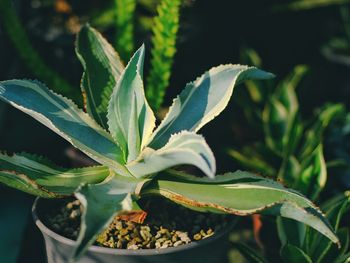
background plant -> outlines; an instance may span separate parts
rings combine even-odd
[[[277,174],[277,178],[289,186],[300,191],[314,201],[319,200],[319,195],[326,185],[327,177],[327,166],[324,158],[323,145],[324,131],[330,124],[344,115],[345,110],[342,104],[330,104],[317,111],[313,120],[309,122],[302,121],[297,96],[295,90],[298,84],[308,70],[305,66],[297,66],[289,75],[278,84],[274,91],[255,81],[247,81],[247,87],[245,106],[249,103],[253,106],[245,113],[253,127],[260,129],[264,137],[264,142],[254,142],[250,145],[244,147],[241,151],[231,149],[227,152],[244,168],[270,176]],[[347,261],[348,242],[349,234],[347,228],[340,229],[340,222],[349,207],[349,192],[329,199],[322,207],[334,228],[343,236],[342,242],[344,246],[342,250],[337,249],[304,226],[286,219],[278,218],[277,223],[278,234],[281,244],[280,256],[283,262],[343,262]],[[253,259],[248,256],[249,251],[255,252],[248,245],[237,243],[235,247],[252,262],[266,262],[268,261],[258,254]],[[256,61],[260,62],[256,53],[249,49],[244,52],[243,58],[248,59],[252,62]]]
[[[114,0],[115,4],[115,23],[116,33],[115,42],[115,46],[119,53],[123,61],[128,61],[130,58],[134,49],[134,16],[136,5],[136,0]]]
[[[43,60],[36,50],[32,45],[22,24],[19,18],[14,9],[13,4],[11,0],[4,0],[0,2],[0,8],[1,20],[2,24],[6,30],[7,35],[11,40],[13,44],[16,48],[20,57],[25,62],[27,67],[31,70],[36,77],[41,79],[50,85],[53,89],[58,91],[66,95],[70,95],[76,101],[78,97],[78,91],[75,89],[64,79],[56,72],[49,67]]]
[[[176,52],[176,38],[179,27],[179,16],[181,0],[177,0],[173,1],[169,0],[163,0],[157,9],[158,15],[155,19],[154,22],[152,42],[152,51],[151,68],[149,76],[147,80],[148,87],[147,90],[147,96],[153,109],[158,110],[162,103],[163,102],[166,89],[169,85],[169,82],[174,56]]]

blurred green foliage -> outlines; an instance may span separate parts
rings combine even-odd
[[[267,89],[263,83],[256,81],[247,82],[246,87],[248,91],[243,104],[243,110],[252,128],[260,130],[263,135],[263,139],[247,144],[240,149],[229,149],[228,154],[243,167],[280,180],[289,186],[302,192],[315,201],[326,182],[327,175],[322,143],[324,131],[333,120],[344,112],[344,106],[340,104],[328,104],[317,111],[313,120],[307,122],[302,120],[296,93],[296,88],[309,69],[303,65],[297,65],[289,75],[278,83],[276,89]],[[242,53],[246,63],[255,63],[258,67],[261,62],[256,53],[249,48]]]
[[[272,11],[278,12],[283,11],[299,11],[318,8],[323,7],[328,7],[334,5],[342,5],[346,4],[350,2],[349,0],[293,0],[288,3],[280,4],[276,5],[272,7]]]
[[[248,109],[242,108],[251,127],[259,129],[263,135],[264,139],[244,146],[242,149],[232,149],[228,150],[229,155],[243,168],[255,171],[271,177],[275,177],[292,188],[297,190],[314,200],[319,200],[319,195],[326,185],[327,177],[327,169],[323,149],[325,131],[329,126],[342,120],[345,113],[345,107],[341,104],[327,104],[316,111],[312,120],[304,121],[302,117],[295,89],[308,71],[307,66],[299,65],[285,78],[277,84],[276,89],[272,89],[255,80],[246,83],[246,95],[243,105],[249,105]],[[308,263],[313,262],[323,263],[330,262],[344,263],[349,257],[349,228],[341,228],[341,220],[350,207],[350,192],[345,192],[329,199],[321,207],[332,225],[342,239],[342,249],[340,250],[306,226],[280,217],[277,220],[278,235],[281,243],[280,256],[283,262],[294,263],[304,262]],[[256,256],[250,257],[255,250],[244,244],[240,244],[235,246],[249,262],[268,262],[266,258]],[[245,49],[241,57],[245,62],[261,65],[261,60],[255,51],[251,49]],[[334,135],[330,138],[340,138]]]
[[[115,47],[121,57],[123,61],[129,61],[130,57],[134,50],[134,17],[136,5],[136,0],[114,0],[115,4],[115,22],[116,32],[115,43]]]
[[[154,110],[158,110],[162,103],[163,102],[166,89],[168,87],[174,56],[176,52],[176,39],[179,26],[179,16],[181,0],[163,0],[157,9],[158,15],[154,20],[152,43],[152,49],[151,68],[147,82],[147,97],[151,106]]]
[[[79,89],[74,88],[64,79],[56,72],[50,68],[47,64],[41,57],[36,50],[32,45],[22,24],[14,8],[12,0],[0,0],[0,19],[5,30],[8,36],[17,50],[18,54],[25,63],[26,65],[33,73],[37,78],[41,79],[49,85],[52,89],[61,93],[69,96],[79,103],[81,99]]]

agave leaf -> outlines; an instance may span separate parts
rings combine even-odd
[[[193,132],[184,131],[177,134],[172,135],[168,143],[163,147],[157,150],[147,148],[141,153],[140,157],[133,162],[127,165],[128,170],[136,177],[140,177],[158,172],[177,165],[187,164],[196,166],[204,172],[209,177],[214,178],[216,167],[214,155],[203,137]]]
[[[29,115],[43,124],[61,136],[73,145],[78,148],[90,157],[100,163],[108,166],[124,174],[128,173],[120,163],[123,163],[122,153],[119,147],[113,140],[109,134],[102,128],[87,114],[82,111],[71,101],[50,91],[46,86],[39,82],[27,80],[10,80],[0,82],[0,98],[11,105]]]
[[[60,196],[55,193],[51,192],[48,190],[40,186],[33,181],[29,179],[26,175],[13,172],[13,171],[0,170],[0,182],[8,186],[19,190],[27,193],[33,195],[45,198],[56,198]]]
[[[146,195],[154,194],[163,196],[176,202],[194,209],[202,211],[221,212],[239,215],[248,215],[256,213],[262,213],[271,214],[294,219],[312,227],[326,236],[334,242],[339,242],[327,220],[323,217],[322,213],[306,198],[297,192],[286,188],[274,181],[246,172],[238,171],[220,176],[216,176],[214,180],[207,178],[199,178],[185,174],[173,172],[160,175],[151,183],[144,188],[141,194]]]
[[[183,130],[193,131],[197,131],[207,123],[221,113],[227,105],[233,92],[234,86],[247,79],[268,79],[273,77],[273,74],[265,72],[253,67],[238,65],[222,65],[211,69],[193,82],[189,83],[186,87],[174,101],[166,116],[154,133],[149,146],[154,149],[158,149],[164,146],[167,142],[172,134],[178,133]]]
[[[47,198],[70,195],[83,184],[88,183],[101,183],[110,173],[110,168],[103,166],[99,166],[71,169],[67,169],[56,166],[43,158],[27,154],[15,154],[11,156],[0,153],[0,182],[1,182],[9,186],[31,194]]]
[[[155,126],[155,117],[145,98],[142,75],[143,75],[144,48],[143,44],[131,59],[113,91],[108,108],[108,121],[109,129],[113,137],[118,143],[124,151],[126,160],[129,162],[137,158],[141,150],[148,140]]]
[[[131,177],[120,176],[116,174],[113,174],[100,184],[89,184],[82,187],[79,192],[75,194],[82,204],[84,208],[82,216],[81,226],[79,236],[77,241],[78,245],[73,256],[76,261],[96,239],[97,235],[105,229],[113,219],[115,215],[124,210],[132,210],[132,203],[131,194],[134,193],[136,188],[144,183],[146,181],[137,180]]]
[[[101,34],[87,24],[88,25],[83,26],[77,36],[76,43],[76,53],[84,68],[84,71],[81,82],[81,88],[84,96],[87,111],[103,128],[108,129],[107,120],[107,112],[109,100],[113,90],[124,68],[124,67],[118,55],[113,48]]]
[[[313,262],[307,254],[301,249],[291,244],[287,244],[283,246],[280,252],[283,262],[290,263],[313,263]]]

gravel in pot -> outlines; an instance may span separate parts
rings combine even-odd
[[[143,210],[148,213],[143,223],[137,223],[130,221],[126,221],[117,216],[105,231],[98,236],[95,245],[109,248],[128,249],[134,250],[141,249],[161,249],[171,247],[175,247],[208,238],[226,227],[233,216],[209,213],[197,212],[178,205],[164,199],[157,198],[144,201],[140,204]],[[47,211],[42,217],[44,224],[55,232],[72,240],[76,240],[79,232],[80,224],[80,218],[83,208],[78,200],[71,199],[67,199],[61,201],[55,206]]]

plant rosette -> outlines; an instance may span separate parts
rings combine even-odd
[[[194,81],[186,85],[185,89],[175,98],[167,114],[155,129],[156,118],[146,99],[143,84],[143,64],[145,52],[144,45],[138,49],[125,68],[112,46],[95,30],[86,24],[79,32],[76,43],[76,51],[84,69],[81,85],[84,101],[84,110],[79,109],[72,101],[51,91],[43,84],[37,81],[25,80],[9,80],[0,82],[0,99],[29,115],[55,132],[99,164],[95,166],[72,169],[59,167],[45,158],[25,153],[9,155],[5,153],[0,153],[0,182],[28,193],[47,199],[75,196],[83,206],[79,233],[72,252],[67,254],[67,261],[78,261],[118,214],[132,211],[135,203],[151,196],[160,196],[176,203],[200,212],[221,213],[243,216],[257,213],[280,216],[296,220],[312,227],[335,243],[339,241],[332,228],[319,209],[303,195],[272,180],[248,172],[238,171],[216,176],[216,165],[214,156],[204,137],[196,133],[203,127],[221,113],[227,105],[236,85],[247,79],[271,79],[273,74],[248,66],[227,64],[212,68]],[[196,167],[207,176],[199,177],[169,168],[181,165],[191,165]],[[123,253],[147,253],[145,249],[132,252],[127,250]],[[46,243],[52,248],[58,251],[60,246]],[[99,248],[99,251],[111,251],[106,248]]]

